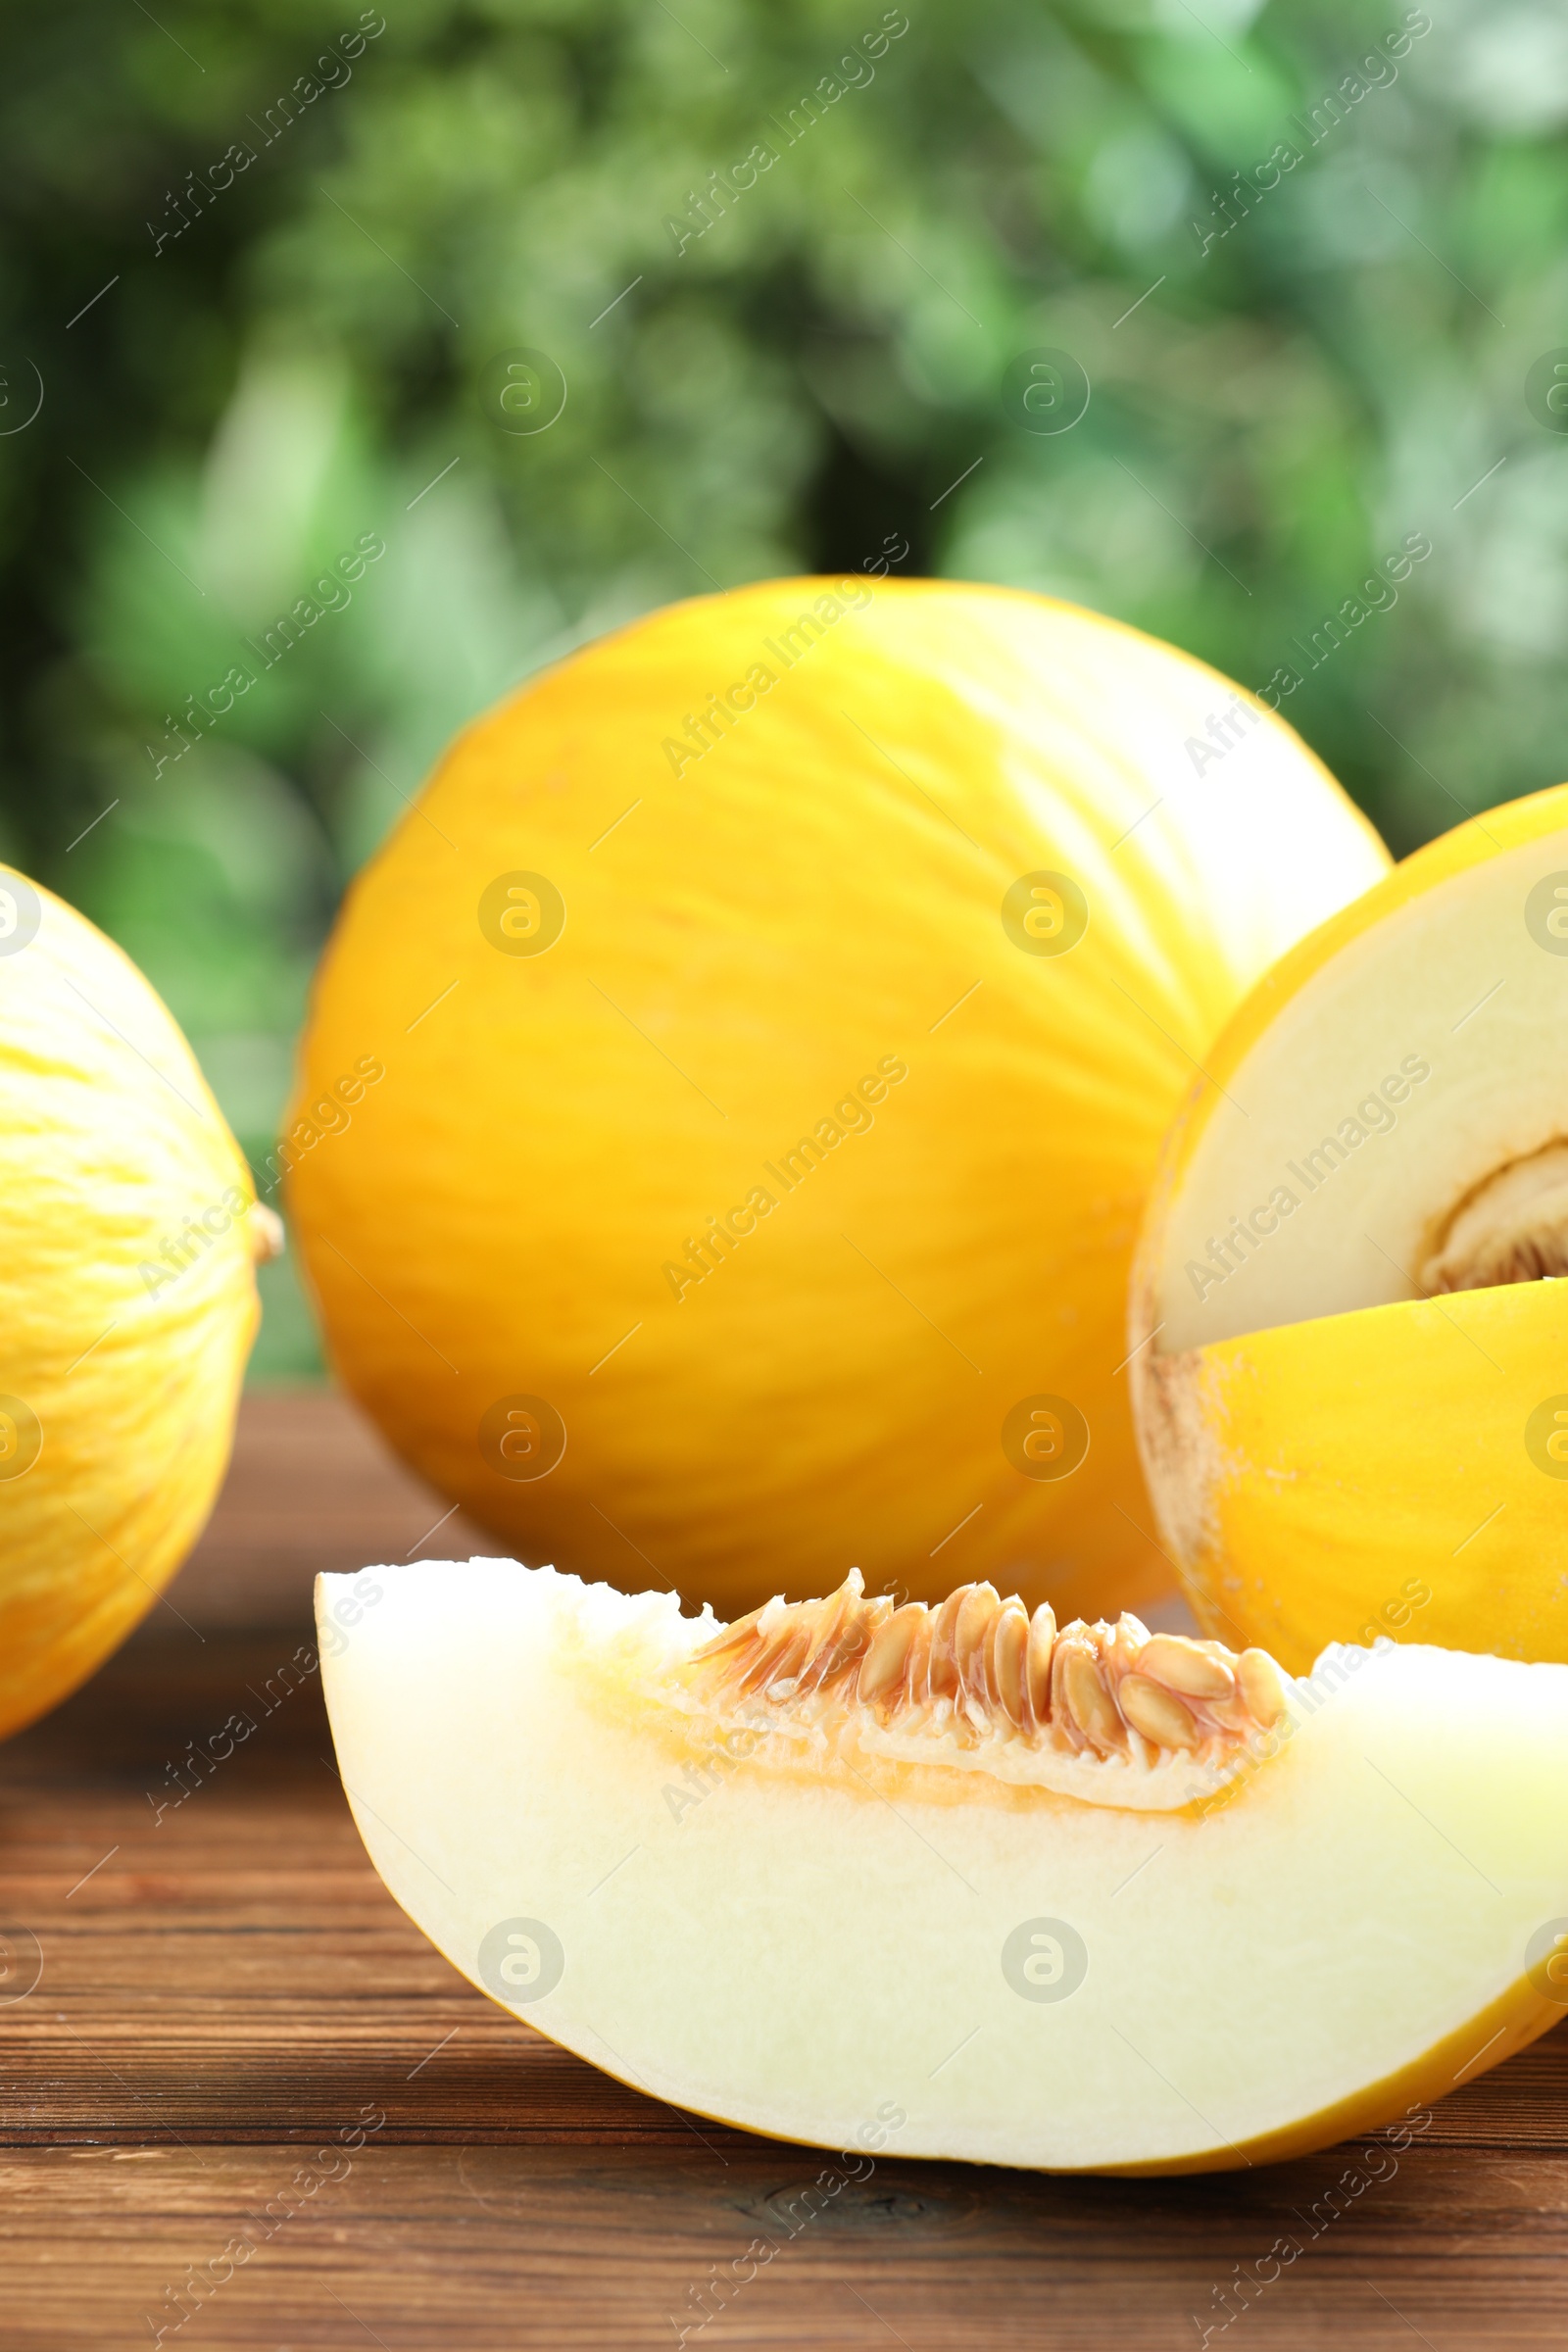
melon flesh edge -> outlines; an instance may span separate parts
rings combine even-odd
[[[317,1580],[322,1676],[344,1787],[371,1860],[401,1906],[467,1978],[498,1998],[495,1932],[540,1922],[560,1946],[559,1980],[503,2005],[598,2067],[680,2108],[823,2147],[1073,2170],[1219,2169],[1324,2144],[1471,2080],[1562,2014],[1525,1976],[1530,1938],[1568,1912],[1568,1669],[1409,1646],[1326,1651],[1309,1681],[1288,1685],[1288,1735],[1215,1806],[1153,1815],[1004,1784],[979,1771],[762,1767],[745,1751],[715,1768],[720,1734],[661,1703],[659,1677],[717,1630],[664,1594],[629,1595],[507,1561],[405,1564]],[[1087,1966],[1065,1997],[1020,1991],[1019,1935],[1045,1985],[1075,1936]]]

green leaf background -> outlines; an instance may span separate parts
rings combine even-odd
[[[0,852],[73,900],[128,949],[181,1020],[264,1182],[312,967],[338,897],[459,723],[550,659],[662,601],[783,570],[858,568],[902,546],[901,566],[1069,596],[1175,641],[1255,687],[1286,663],[1303,677],[1283,708],[1399,850],[1568,770],[1568,444],[1526,376],[1568,340],[1568,18],[1529,0],[1435,0],[1430,13],[1307,0],[1102,0],[1081,6],[733,0],[394,0],[362,16],[345,0],[170,0],[157,17],[120,0],[67,0],[12,19],[0,187]],[[1008,365],[1041,347],[1069,351],[1093,385],[1082,420],[1053,436],[1019,430]],[[519,347],[545,352],[566,380],[566,408],[548,431],[514,435],[496,422],[493,364]],[[1313,668],[1309,636],[1411,532],[1433,548],[1398,592]],[[258,1377],[315,1367],[310,1322],[287,1270],[272,1270]],[[386,551],[267,668],[266,632],[368,533]],[[256,683],[181,753],[180,719],[239,663]],[[775,159],[743,188],[733,169],[762,144]],[[1300,159],[1264,188],[1281,140]]]

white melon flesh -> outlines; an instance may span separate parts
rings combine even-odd
[[[872,1705],[810,1703],[780,1682],[707,1713],[694,1657],[721,1629],[662,1593],[633,1596],[509,1561],[406,1564],[318,1580],[322,1675],[343,1783],[369,1856],[398,1902],[466,1976],[561,2044],[662,2100],[750,2130],[834,2148],[1068,2170],[1215,2170],[1291,2154],[1395,2119],[1503,2058],[1562,2014],[1543,1960],[1568,1926],[1568,1669],[1409,1646],[1326,1651],[1310,1681],[1285,1684],[1286,1713],[1268,1738],[1249,1737],[1227,1771],[1129,1741],[1160,1792],[1152,1804],[1117,1799],[1137,1774],[1084,1745],[1079,1795],[1031,1781],[1028,1750],[1052,1771],[1048,1737],[1008,1726],[977,1741],[936,1715],[896,1753]]]
[[[1379,918],[1363,924],[1359,906],[1313,938],[1263,984],[1236,1026],[1253,1033],[1250,1049],[1225,1059],[1196,1107],[1200,1131],[1189,1136],[1156,1222],[1156,1262],[1142,1267],[1132,1335],[1165,1356],[1253,1332],[1467,1286],[1568,1271],[1568,1092],[1557,1055],[1568,1011],[1568,793],[1519,805],[1535,832],[1446,873],[1433,853],[1420,854],[1365,898]],[[1537,1229],[1548,1247],[1544,1260],[1526,1249],[1521,1266],[1485,1262],[1484,1242]],[[1501,818],[1478,820],[1449,838],[1474,854]]]

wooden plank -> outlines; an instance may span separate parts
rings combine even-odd
[[[1568,2331],[1568,2027],[1437,2107],[1431,2131],[1403,2153],[1336,2151],[1291,2166],[1174,2182],[1071,2180],[879,2159],[858,2177],[833,2156],[759,2140],[656,2103],[595,2072],[475,1994],[396,1909],[366,1861],[336,1782],[316,1675],[302,1669],[304,1560],[352,1565],[419,1534],[428,1499],[360,1434],[342,1449],[364,1515],[319,1516],[338,1440],[317,1436],[313,1469],[293,1483],[297,1531],[268,1477],[263,1536],[233,1494],[184,1592],[192,1606],[142,1635],[82,1694],[0,1751],[0,1907],[13,1972],[0,1977],[0,2227],[5,2352],[58,2352],[158,2341],[246,2347],[454,2347],[739,2346],[1159,2348],[1207,2342],[1346,2352],[1420,2339],[1441,2351],[1559,2345]],[[241,1476],[285,1459],[309,1400],[250,1400]],[[241,1708],[255,1731],[198,1781],[190,1759]],[[24,1991],[31,1936],[42,1974]]]
[[[310,1624],[314,1575],[414,1556],[464,1558],[510,1548],[447,1502],[393,1457],[364,1416],[341,1395],[321,1388],[277,1388],[244,1396],[229,1475],[207,1531],[163,1604],[151,1610],[142,1639],[179,1639],[181,1619],[200,1628]]]
[[[8,2352],[61,2352],[163,2341],[267,2348],[380,2343],[390,2348],[633,2346],[701,2346],[989,2348],[991,2352],[1164,2352],[1208,2338],[1295,2352],[1330,2345],[1361,2352],[1423,2339],[1441,2349],[1559,2347],[1568,2324],[1562,2249],[1568,2170],[1559,2160],[1531,2167],[1441,2149],[1412,2150],[1392,2180],[1332,2221],[1311,2223],[1334,2168],[1324,2159],[1234,2182],[1118,2183],[891,2163],[827,2194],[808,2155],[755,2143],[723,2164],[697,2153],[378,2146],[354,2151],[279,2149],[29,2152],[0,2159],[0,2253],[6,2283]]]

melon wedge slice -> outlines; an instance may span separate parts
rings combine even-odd
[[[318,1580],[323,1682],[345,1788],[370,1858],[402,1907],[464,1974],[516,2014],[607,2072],[689,2111],[839,2150],[1123,2172],[1223,2169],[1295,2154],[1412,2115],[1544,2031],[1568,1995],[1568,1669],[1409,1646],[1328,1650],[1308,1681],[1284,1679],[1265,1656],[1117,1624],[1062,1628],[979,1585],[933,1609],[863,1597],[858,1575],[823,1601],[769,1606],[728,1629],[660,1593],[636,1595],[501,1560],[405,1565]]]
[[[1478,816],[1419,851],[1273,967],[1216,1043],[1168,1142],[1137,1256],[1130,1307],[1128,1372],[1145,1464],[1165,1545],[1204,1629],[1267,1648],[1299,1671],[1331,1641],[1369,1641],[1382,1632],[1537,1660],[1568,1656],[1568,1091],[1558,1057],[1568,1012],[1568,785]]]

